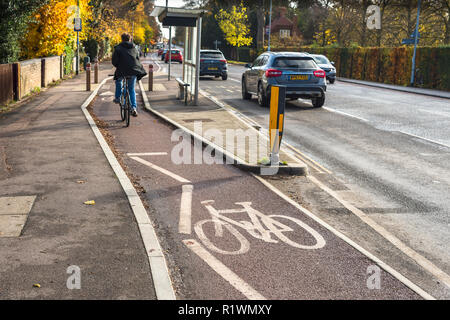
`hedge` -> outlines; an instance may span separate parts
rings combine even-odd
[[[273,51],[289,51],[314,53],[326,55],[330,61],[334,61],[337,71],[337,75],[340,77],[379,82],[407,86],[410,82],[413,47],[402,46],[389,48],[375,47],[338,48],[316,47],[300,47],[274,48]],[[429,88],[450,91],[450,47],[417,47],[416,68],[419,68],[423,79],[423,88]]]

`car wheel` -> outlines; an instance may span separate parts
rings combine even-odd
[[[321,96],[323,97],[316,98],[312,98],[312,103],[314,108],[320,108],[324,105],[325,99],[325,95]]]
[[[263,87],[261,81],[258,86],[258,102],[261,107],[268,107],[269,105],[269,100],[265,93],[264,92]]]
[[[246,79],[242,78],[242,98],[245,100],[250,100],[251,98],[251,94],[249,93],[248,92],[246,87],[245,80]]]
[[[335,79],[331,79],[329,80],[330,84],[334,84],[335,83]]]
[[[228,77],[226,73],[225,75],[222,75],[222,80],[225,80],[223,81],[227,80]]]

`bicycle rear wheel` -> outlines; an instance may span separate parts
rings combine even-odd
[[[128,95],[127,94],[126,100],[125,115],[125,119],[126,127],[129,127],[130,123],[131,112],[131,108],[130,99]]]
[[[120,98],[120,104],[119,102],[120,107],[121,119],[123,121],[125,121],[125,118],[126,104],[124,96],[123,92]]]

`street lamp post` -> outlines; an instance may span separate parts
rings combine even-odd
[[[416,58],[416,54],[418,39],[419,20],[420,16],[420,9],[421,1],[419,0],[418,3],[417,14],[415,31],[414,38],[414,51],[412,61],[411,79],[410,84],[412,86],[414,86],[415,74]]]
[[[268,43],[268,50],[270,53],[271,49],[271,32],[272,16],[272,0],[270,0],[270,5],[269,22],[269,26]]]
[[[76,64],[76,75],[80,74],[79,73],[79,31],[77,31],[77,47]],[[79,0],[77,0],[77,17],[79,20],[80,16],[79,1]]]

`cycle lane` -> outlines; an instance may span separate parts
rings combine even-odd
[[[367,285],[369,276],[367,272],[375,263],[273,192],[252,176],[231,166],[221,165],[191,164],[176,165],[171,159],[171,153],[177,142],[171,142],[172,128],[144,111],[140,111],[139,118],[131,118],[131,126],[125,129],[119,119],[118,107],[110,102],[112,83],[108,83],[101,91],[94,105],[94,113],[109,126],[110,137],[129,172],[143,189],[141,195],[148,204],[150,216],[155,225],[168,261],[178,298],[195,299],[241,299],[245,298],[290,299],[416,299],[421,297],[386,272],[380,269],[380,289],[369,289]],[[211,213],[215,209],[230,219],[220,218],[221,224],[213,224]],[[202,148],[192,146],[191,159]],[[250,223],[253,216],[253,224],[261,223],[259,232]],[[294,231],[276,231],[292,227]],[[271,227],[273,232],[263,233]]]

